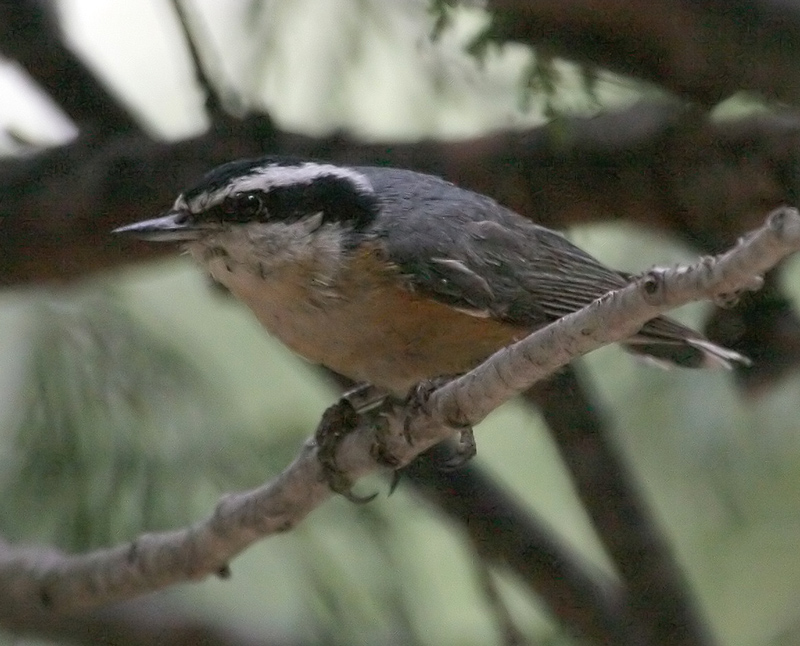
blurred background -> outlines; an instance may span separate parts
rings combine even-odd
[[[247,310],[218,290],[179,251],[111,240],[113,226],[156,215],[187,182],[218,162],[265,152],[310,154],[359,163],[387,163],[435,172],[487,192],[537,220],[539,200],[548,201],[547,222],[608,264],[634,272],[694,260],[701,252],[718,251],[794,195],[795,122],[785,86],[761,86],[744,74],[708,99],[668,80],[669,63],[655,75],[615,64],[612,38],[571,56],[561,41],[528,42],[510,28],[515,3],[433,3],[426,0],[234,0],[63,1],[6,3],[0,11],[0,152],[0,534],[10,545],[41,544],[79,552],[128,541],[144,531],[182,527],[207,515],[223,492],[254,487],[284,469],[340,391],[333,379],[266,336]],[[791,258],[769,282],[764,300],[741,303],[732,320],[704,303],[675,315],[760,359],[759,374],[654,370],[613,347],[594,352],[576,367],[588,393],[585,413],[623,473],[627,493],[594,488],[572,453],[531,398],[502,407],[475,431],[480,454],[461,478],[486,477],[558,546],[558,553],[608,597],[561,598],[478,535],[468,509],[460,517],[441,500],[453,486],[410,473],[390,498],[384,477],[358,483],[357,492],[381,494],[367,506],[333,498],[293,531],[257,544],[231,563],[233,578],[185,585],[112,609],[129,641],[88,629],[103,613],[72,629],[0,620],[0,643],[420,644],[433,645],[614,643],[574,613],[612,598],[630,605],[633,620],[597,610],[608,622],[643,626],[638,643],[788,646],[800,643],[800,449],[794,309],[800,294],[798,261]],[[693,144],[680,173],[663,172],[672,197],[689,185],[693,195],[660,203],[661,215],[603,192],[608,185],[634,194],[683,153],[672,136]],[[625,549],[626,522],[646,524],[658,562],[673,570],[662,587],[632,538]],[[690,10],[715,12],[720,32],[743,15],[761,25],[766,3],[752,2],[736,17],[711,2]],[[727,220],[713,213],[702,236],[690,215],[713,201],[716,209],[746,203]],[[787,57],[794,56],[796,15],[773,42]],[[532,170],[520,148],[539,156],[534,184],[516,183]],[[546,190],[550,169],[563,189],[572,178],[588,190]],[[541,544],[530,534],[519,557],[535,559]],[[616,538],[603,532],[615,510],[620,511]],[[244,127],[264,115],[257,138]],[[616,462],[592,468],[620,476]],[[690,66],[712,66],[698,51]],[[594,190],[603,209],[585,206]]]

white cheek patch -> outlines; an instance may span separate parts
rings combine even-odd
[[[320,218],[313,216],[301,222],[289,223],[278,222],[266,223],[254,223],[217,232],[209,235],[199,242],[187,246],[191,254],[201,264],[210,269],[213,264],[218,270],[223,266],[230,272],[242,271],[263,277],[275,275],[285,270],[296,272],[299,268],[312,266],[323,275],[337,270],[342,247],[343,232],[341,226],[335,223],[323,225]],[[220,282],[226,282],[220,275]]]

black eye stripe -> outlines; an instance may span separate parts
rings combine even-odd
[[[217,204],[194,214],[194,219],[198,221],[242,223],[265,220],[270,216],[265,204],[266,196],[258,191],[235,193],[227,196]]]
[[[246,193],[238,193],[226,197],[220,205],[220,209],[226,216],[230,216],[237,220],[252,220],[257,219],[263,215],[264,207],[264,200],[259,194],[252,192]]]
[[[253,222],[280,221],[288,223],[322,212],[324,222],[348,222],[357,230],[362,229],[373,219],[379,208],[376,196],[371,192],[363,192],[349,180],[333,175],[321,175],[307,182],[283,186],[275,186],[266,190],[248,190],[229,194],[216,204],[196,213],[195,218],[199,221],[238,224]]]

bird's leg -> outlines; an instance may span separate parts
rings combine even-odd
[[[343,394],[339,401],[326,409],[315,432],[318,459],[323,469],[325,478],[332,491],[342,495],[352,502],[363,504],[372,500],[377,494],[366,496],[358,496],[352,492],[352,482],[336,464],[336,454],[343,439],[358,426],[359,416],[382,402],[385,398],[386,394],[369,384],[362,384]]]
[[[459,435],[453,456],[440,465],[441,469],[448,470],[457,469],[465,464],[477,454],[477,448],[472,425],[465,425],[455,428]],[[411,412],[407,418],[408,421],[413,418],[415,409],[424,406],[431,393],[456,376],[444,376],[438,378],[424,381],[413,388],[409,393],[407,403]],[[405,433],[407,442],[412,443],[406,423]]]
[[[336,454],[343,439],[358,426],[360,416],[384,404],[405,407],[409,412],[402,437],[410,446],[414,443],[409,431],[408,422],[414,418],[415,411],[424,406],[431,393],[452,378],[441,377],[436,379],[423,381],[413,388],[402,403],[388,400],[385,392],[368,384],[362,384],[344,394],[340,400],[325,411],[315,433],[318,458],[323,469],[325,478],[331,490],[342,495],[352,502],[365,503],[374,499],[377,494],[358,496],[352,492],[352,483],[337,465]],[[377,462],[394,470],[390,485],[390,493],[394,491],[401,477],[401,463],[392,452],[391,445],[394,439],[388,428],[378,423],[375,430],[375,442],[371,452]],[[448,470],[459,468],[475,456],[477,451],[472,426],[464,426],[455,429],[459,435],[454,455],[448,460],[441,464],[440,468]]]

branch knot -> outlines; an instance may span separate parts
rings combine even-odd
[[[781,241],[787,244],[791,244],[800,238],[800,213],[796,208],[785,206],[772,211],[767,220],[767,225]]]
[[[661,268],[651,268],[643,277],[641,283],[643,299],[650,305],[658,305],[663,298],[663,292],[665,287],[664,274],[665,270]]]

